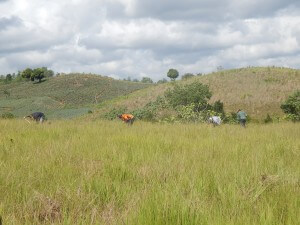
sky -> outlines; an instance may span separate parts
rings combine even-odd
[[[140,0],[20,0],[0,0],[0,75],[20,71],[28,67],[33,68],[45,66],[57,73],[68,73],[72,72],[101,74],[119,79],[130,77],[140,79],[145,76],[149,77],[156,81],[165,77],[170,68],[176,68],[181,75],[188,73],[207,73],[215,71],[220,67],[227,69],[251,66],[275,66],[295,68],[300,68],[300,0]]]

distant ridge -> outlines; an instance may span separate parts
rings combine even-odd
[[[14,81],[10,83],[0,83],[0,113],[6,112],[10,112],[17,116],[22,116],[34,111],[42,111],[54,118],[72,118],[72,117],[87,113],[89,107],[93,105],[116,97],[125,95],[137,90],[145,88],[149,86],[149,84],[116,80],[111,78],[98,75],[88,74],[70,74],[49,78],[41,83],[33,83],[29,81]],[[9,95],[5,95],[5,93],[9,93]]]

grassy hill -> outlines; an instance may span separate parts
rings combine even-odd
[[[4,112],[11,112],[17,116],[22,116],[34,111],[41,111],[46,112],[49,118],[73,118],[87,113],[90,108],[97,108],[96,112],[89,116],[89,118],[98,118],[113,108],[126,107],[129,112],[142,107],[159,96],[163,95],[165,90],[172,87],[173,83],[155,85],[115,80],[111,78],[101,76],[81,74],[71,74],[51,78],[42,83],[22,82],[0,83],[0,115]],[[283,114],[280,108],[280,104],[292,93],[296,90],[300,89],[300,70],[284,68],[268,67],[253,67],[249,68],[232,69],[194,77],[185,81],[179,80],[175,83],[185,84],[197,81],[208,84],[213,94],[211,101],[221,100],[224,104],[226,112],[235,112],[239,108],[245,109],[252,118],[259,119],[265,118],[268,113],[272,116],[282,116]]]
[[[149,86],[149,84],[138,83],[114,80],[114,79],[97,75],[75,74],[71,74],[69,75],[63,75],[56,77],[50,78],[41,83],[36,83],[21,81],[14,81],[10,83],[0,83],[0,113],[10,112],[18,116],[22,116],[34,111],[41,111],[46,112],[48,117],[53,118],[69,118],[87,113],[89,107],[93,105],[119,96],[128,94],[132,92]]]
[[[197,76],[184,81],[180,80],[175,82],[182,84],[186,84],[192,82],[199,81],[203,83],[208,84],[213,94],[211,101],[221,100],[224,104],[225,110],[229,112],[236,112],[238,108],[245,109],[252,118],[260,119],[265,118],[268,113],[272,116],[279,116],[283,115],[280,105],[288,96],[296,90],[300,89],[300,70],[286,68],[266,67],[251,67],[247,68],[235,69],[217,72],[201,76]],[[150,101],[155,100],[159,96],[163,95],[164,91],[173,86],[172,82],[164,84],[156,85],[148,88],[136,91],[126,96],[119,97],[103,103],[99,105],[98,114],[94,114],[93,117],[96,117],[106,112],[110,109],[116,107],[127,107],[128,111],[142,107]]]

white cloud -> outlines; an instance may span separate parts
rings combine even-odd
[[[141,78],[146,75],[156,80],[165,77],[168,69],[172,67],[177,69],[181,72],[205,73],[214,70],[220,65],[226,68],[254,65],[272,65],[294,67],[299,68],[300,42],[300,2],[295,0],[267,0],[262,2],[257,0],[248,1],[228,0],[223,1],[211,0],[188,0],[184,1],[174,0],[154,1],[142,0],[54,0],[50,1],[42,0],[11,0],[5,1],[0,1],[0,74],[11,73],[29,67],[46,66],[58,72],[89,72],[123,78],[128,76]]]

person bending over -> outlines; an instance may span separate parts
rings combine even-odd
[[[118,115],[118,118],[122,119],[121,120],[129,125],[132,125],[135,119],[135,117],[131,114],[120,114],[122,115]]]
[[[37,122],[43,123],[45,121],[45,117],[44,113],[40,112],[35,112],[29,115],[24,117],[24,119],[30,123],[27,119],[28,118]]]
[[[209,122],[213,124],[213,126],[217,126],[221,125],[221,118],[218,116],[213,116],[209,118]]]

